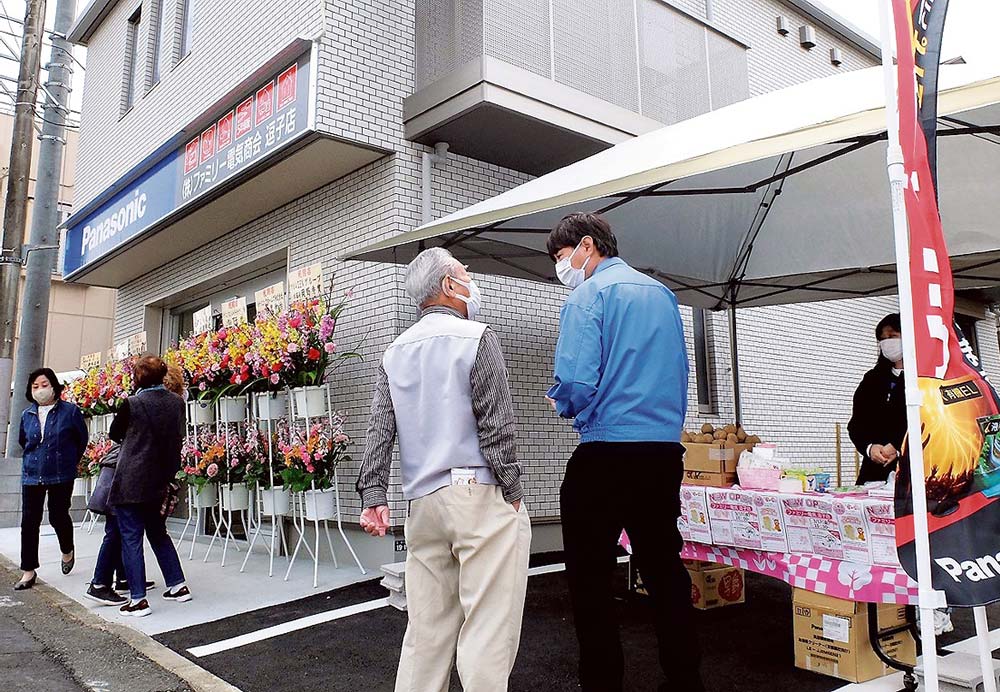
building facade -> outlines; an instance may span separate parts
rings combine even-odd
[[[71,39],[89,48],[74,201],[64,255],[70,281],[116,288],[115,341],[145,330],[149,345],[164,348],[191,329],[193,310],[236,296],[248,296],[298,268],[321,261],[337,290],[353,291],[350,307],[338,326],[339,343],[362,348],[364,361],[339,369],[332,380],[336,404],[348,417],[355,461],[343,471],[341,491],[353,520],[361,508],[352,488],[361,454],[373,378],[383,349],[414,320],[416,312],[403,291],[401,267],[338,260],[373,242],[396,235],[643,132],[783,86],[876,64],[879,54],[870,40],[805,0],[292,0],[283,4],[252,0],[93,0],[78,20]],[[875,359],[874,326],[893,301],[880,299],[744,311],[738,322],[744,417],[750,430],[779,443],[804,465],[835,466],[835,423],[848,421],[852,389]],[[568,423],[554,419],[544,400],[565,288],[549,284],[477,275],[486,300],[482,318],[498,331],[506,353],[516,408],[528,506],[538,526],[558,522],[558,484],[576,439]],[[708,359],[691,385],[691,424],[732,421],[733,411],[728,354],[728,325],[724,315],[708,315],[702,342]],[[993,327],[979,328],[979,345],[989,365],[1000,364]],[[396,470],[390,494],[394,523],[401,526],[405,513]],[[695,381],[708,381],[712,401],[699,407]],[[693,314],[684,311],[693,361]],[[439,142],[449,145],[445,156],[429,156]]]

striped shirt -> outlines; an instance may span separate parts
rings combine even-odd
[[[494,331],[487,327],[484,331],[470,376],[471,380],[472,407],[477,423],[479,447],[492,469],[506,501],[512,503],[522,498],[521,469],[516,450],[516,430],[513,407],[506,366],[499,340]],[[383,366],[379,367],[367,432],[365,453],[356,487],[361,496],[364,508],[386,505],[392,455],[397,429],[388,376]],[[459,312],[443,306],[433,306],[422,311],[421,318],[429,314],[438,313],[461,317]]]

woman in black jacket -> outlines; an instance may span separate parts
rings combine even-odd
[[[857,484],[873,481],[885,481],[896,466],[907,428],[905,402],[900,315],[893,312],[880,321],[876,329],[876,336],[880,350],[877,363],[864,377],[854,396],[852,417],[848,425],[850,438],[863,458]]]
[[[168,367],[158,356],[144,355],[136,362],[134,378],[137,391],[123,403],[112,423],[109,437],[122,445],[108,501],[113,507],[121,537],[122,555],[131,600],[120,608],[123,614],[140,617],[150,614],[150,608],[146,596],[145,566],[143,552],[143,535],[148,540],[163,573],[166,588],[162,597],[168,601],[183,602],[191,600],[191,594],[184,582],[184,574],[161,512],[168,485],[180,467],[180,455],[185,426],[184,401],[163,386]]]

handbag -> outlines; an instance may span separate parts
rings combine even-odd
[[[116,466],[106,466],[102,465],[98,478],[92,493],[88,501],[87,507],[92,513],[105,515],[110,513],[108,503],[108,501],[116,470]]]
[[[172,515],[179,503],[181,485],[175,479],[168,483],[165,496],[161,505],[160,514],[164,519]]]

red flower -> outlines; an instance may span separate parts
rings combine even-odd
[[[230,362],[230,358],[229,354],[225,354],[227,355],[224,355],[220,362],[220,367],[223,368],[229,367],[228,366]]]
[[[265,364],[263,364],[261,372],[262,376],[266,378],[270,376],[271,372],[269,367]]]
[[[307,358],[310,360],[315,361],[319,359],[321,354],[319,350],[312,346],[307,353]]]
[[[289,326],[296,329],[300,327],[302,323],[302,318],[300,315],[296,315],[289,319]]]
[[[277,361],[271,365],[271,371],[274,372],[280,372],[282,368],[282,363],[281,361]]]

